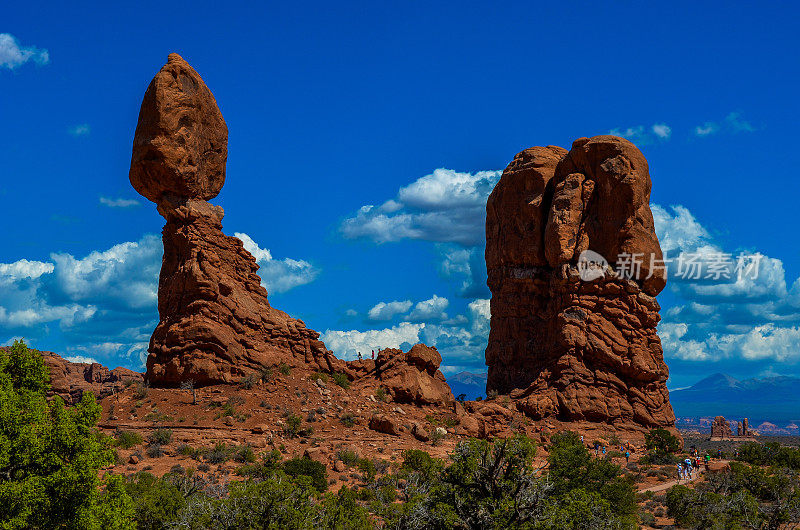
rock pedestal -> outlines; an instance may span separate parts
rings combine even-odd
[[[656,328],[660,307],[654,297],[665,287],[666,275],[649,205],[651,184],[647,162],[639,150],[627,140],[611,136],[576,139],[570,151],[554,146],[530,148],[518,154],[506,169],[487,202],[486,259],[491,299],[491,329],[486,355],[488,370],[487,390],[511,395],[521,410],[534,419],[599,422],[639,430],[655,427],[674,427],[675,420],[666,385],[668,373]]]
[[[146,379],[153,385],[175,386],[190,380],[199,385],[232,382],[265,366],[304,363],[328,372],[340,364],[318,339],[319,334],[285,313],[271,307],[257,274],[258,266],[254,257],[245,250],[240,240],[223,234],[221,222],[224,214],[222,208],[207,202],[219,193],[224,183],[227,152],[227,128],[212,94],[195,70],[176,54],[171,54],[167,63],[153,79],[144,96],[134,139],[130,176],[131,183],[138,192],[157,204],[158,212],[167,220],[162,232],[164,252],[158,292],[159,322],[150,340]]]

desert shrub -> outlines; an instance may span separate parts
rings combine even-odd
[[[796,470],[800,470],[800,448],[782,446],[777,442],[769,442],[763,443],[751,442],[740,445],[736,458],[737,460],[760,466],[774,466],[785,467]]]
[[[177,449],[177,453],[184,456],[189,456],[193,458],[197,458],[199,453],[197,449],[193,448],[187,444],[180,444]]]
[[[148,472],[139,472],[125,485],[126,491],[133,500],[136,526],[138,529],[151,530],[166,528],[178,520],[180,510],[186,505],[186,500],[176,486],[167,480],[157,478]]]
[[[265,479],[272,476],[280,469],[282,460],[281,453],[277,450],[272,450],[262,455],[260,462],[247,464],[237,469],[237,474],[257,479]]]
[[[353,427],[357,422],[357,416],[350,412],[346,412],[339,416],[340,421],[344,426],[349,427]]]
[[[359,460],[359,455],[355,451],[348,449],[337,451],[336,458],[341,461],[348,466],[353,466],[357,464]]]
[[[779,528],[800,522],[800,484],[794,471],[775,467],[767,468],[732,462],[729,471],[711,475],[694,489],[690,489],[685,486],[675,486],[667,492],[665,501],[667,512],[679,525],[694,528]]]
[[[440,460],[433,457],[423,450],[409,449],[402,452],[403,461],[401,465],[401,472],[409,473],[414,472],[419,474],[427,480],[431,480],[434,477],[439,475],[444,468],[444,463]]]
[[[164,455],[164,451],[162,445],[157,443],[151,443],[146,450],[146,454],[151,458],[158,458]]]
[[[366,510],[356,502],[356,495],[353,491],[346,487],[342,487],[336,495],[330,494],[326,494],[322,503],[322,510],[320,524],[320,528],[340,529],[357,530],[374,528]]]
[[[385,388],[378,386],[373,394],[378,401],[385,402],[387,398],[387,392]]]
[[[329,379],[327,374],[320,372],[314,372],[309,378],[311,381],[320,380],[323,382],[327,383],[328,379]]]
[[[281,374],[289,376],[291,372],[291,367],[287,364],[283,362],[281,362],[278,368]]]
[[[134,389],[134,393],[133,395],[134,399],[139,400],[143,400],[147,398],[149,393],[149,383],[141,381],[136,384]]]
[[[363,458],[358,460],[358,468],[368,482],[371,482],[375,479],[377,472],[375,464],[371,459]]]
[[[285,412],[285,423],[283,427],[284,434],[290,437],[294,437],[298,436],[302,422],[302,418],[299,416],[291,412]]]
[[[549,477],[553,482],[556,494],[565,494],[573,490],[582,489],[589,493],[595,493],[608,504],[612,513],[624,520],[633,520],[636,512],[636,490],[630,478],[622,476],[620,467],[607,460],[593,459],[577,434],[569,431],[552,435],[550,451],[548,458],[549,468]]]
[[[639,517],[641,523],[646,526],[653,526],[656,521],[654,514],[646,511],[642,511],[644,512],[640,512]]]
[[[118,446],[128,449],[143,442],[143,437],[138,433],[134,431],[117,429],[115,436]]]
[[[350,385],[350,381],[346,374],[342,373],[335,373],[331,375],[334,383],[344,389],[349,389]]]
[[[255,454],[250,446],[241,446],[235,450],[233,454],[233,461],[240,463],[252,463],[256,461],[256,457]]]
[[[498,391],[493,389],[491,391],[490,389],[487,393],[486,399],[488,400],[492,400],[497,398],[498,396]]]
[[[273,367],[265,366],[261,368],[259,375],[262,381],[266,383],[270,381],[274,375],[274,371]]]
[[[161,412],[157,409],[153,409],[152,411],[144,416],[144,420],[155,423],[161,423],[170,421],[174,418],[171,415]]]
[[[282,467],[284,472],[288,475],[295,478],[302,477],[307,477],[310,481],[310,485],[319,492],[325,491],[328,486],[326,465],[308,458],[294,458],[284,462]]]
[[[239,384],[241,388],[246,389],[252,389],[261,379],[260,375],[254,374],[250,374],[240,379]]]
[[[228,461],[232,456],[235,450],[235,448],[229,446],[223,442],[217,442],[213,449],[207,450],[202,453],[202,458],[207,462],[213,464],[220,464]]]
[[[160,428],[151,432],[148,438],[150,444],[166,445],[170,443],[173,434],[171,429]]]

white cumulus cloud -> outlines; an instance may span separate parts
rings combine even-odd
[[[501,171],[481,171],[474,173],[467,173],[441,168],[400,189],[396,197],[385,201],[381,206],[365,205],[352,217],[345,219],[340,228],[343,235],[351,239],[363,238],[382,243],[408,239],[439,242],[450,242],[468,246],[479,244],[484,238],[485,207],[487,198],[500,176]]]
[[[435,295],[432,298],[419,302],[415,305],[413,310],[407,317],[408,321],[418,322],[439,320],[443,320],[447,318],[445,311],[449,304],[449,299]]]
[[[368,319],[374,321],[388,321],[392,319],[398,314],[402,314],[408,311],[412,305],[411,301],[408,300],[404,301],[379,302],[368,311]]]
[[[268,249],[262,248],[248,235],[244,233],[233,234],[242,241],[244,248],[254,256],[260,267],[258,273],[261,278],[263,286],[270,292],[285,292],[295,287],[309,283],[315,280],[320,271],[310,263],[304,260],[298,260],[290,258],[286,258],[279,260],[273,258],[271,253]]]

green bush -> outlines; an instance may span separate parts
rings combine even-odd
[[[349,389],[350,385],[350,381],[346,374],[342,373],[335,373],[331,375],[334,383],[344,389]]]
[[[257,374],[249,374],[241,379],[239,382],[240,387],[244,389],[251,389],[262,379],[261,374],[255,375]]]
[[[117,445],[126,449],[130,449],[130,448],[143,442],[143,437],[138,433],[134,431],[124,430],[118,429],[115,435],[117,441]]]
[[[157,478],[148,472],[139,472],[126,485],[127,492],[134,500],[134,504],[136,527],[140,530],[153,530],[165,528],[177,521],[180,511],[186,504],[186,500],[176,486],[167,480]]]
[[[347,427],[353,427],[357,422],[357,416],[350,412],[347,412],[342,414],[339,418],[341,423]]]
[[[440,460],[433,457],[423,450],[409,449],[402,452],[403,461],[401,467],[401,471],[420,473],[426,480],[430,480],[441,473],[444,467],[444,463]]]
[[[339,450],[336,454],[337,459],[341,461],[348,466],[352,466],[357,464],[359,460],[359,455],[355,451],[348,449],[344,450]]]
[[[320,372],[315,372],[308,378],[312,381],[320,380],[323,382],[327,383],[328,379],[328,375],[324,373]]]
[[[302,477],[307,477],[310,481],[310,485],[319,492],[325,491],[328,487],[327,476],[327,471],[325,465],[308,458],[294,458],[287,461],[283,464],[283,471],[288,475],[295,478]]]
[[[679,439],[667,430],[662,428],[656,428],[645,434],[645,445],[648,452],[659,454],[675,453],[680,450],[681,444]]]
[[[170,443],[172,438],[172,430],[163,428],[160,428],[155,430],[150,434],[148,439],[150,444],[166,445]]]
[[[287,364],[283,362],[279,364],[279,370],[281,374],[289,376],[291,372],[291,367]]]
[[[99,472],[101,468],[115,463],[114,441],[95,430],[102,410],[88,391],[75,406],[67,408],[58,395],[48,402],[46,395],[49,385],[49,375],[40,351],[30,350],[22,341],[16,341],[8,350],[0,350],[0,478],[0,525],[4,528],[100,528],[123,529],[133,528],[133,504],[124,487],[124,481],[121,477]]]
[[[250,446],[241,446],[237,448],[233,454],[233,460],[239,463],[252,463],[256,461],[256,457],[255,454]]]
[[[285,435],[293,438],[298,436],[300,433],[302,421],[301,417],[291,412],[287,412],[285,416],[285,423],[283,429]]]

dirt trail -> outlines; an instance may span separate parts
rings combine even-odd
[[[690,482],[695,482],[703,476],[708,471],[699,471],[701,472],[696,472],[691,480],[682,479],[680,482],[676,479],[663,483],[650,486],[643,486],[637,491],[640,493],[648,491],[651,491],[655,493],[666,490],[675,485],[680,484],[686,484]],[[728,460],[718,460],[717,462],[725,464],[729,462]]]

